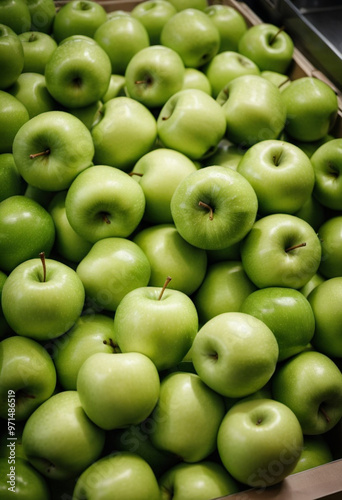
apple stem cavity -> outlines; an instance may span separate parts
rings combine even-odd
[[[283,26],[279,28],[279,29],[272,37],[269,41],[269,44],[272,45],[275,41],[279,34],[284,31],[285,27]]]
[[[326,423],[330,423],[330,418],[326,411],[325,410],[321,405],[319,409],[319,410],[323,415],[325,419],[328,422]]]
[[[37,38],[36,34],[32,33],[29,38],[28,41],[29,42],[33,42],[37,40]]]
[[[45,252],[41,252],[39,255],[40,258],[42,263],[43,271],[43,282],[46,282],[46,265]]]
[[[50,153],[50,149],[46,149],[46,150],[36,153],[32,154],[30,154],[30,159],[34,159],[41,156],[48,156]]]
[[[287,248],[286,250],[285,248],[285,252],[287,253],[295,249],[299,248],[304,247],[306,246],[306,242],[303,242],[298,244]]]
[[[165,290],[170,282],[172,278],[169,275],[166,279],[161,291],[159,295],[158,300],[161,300],[165,291]]]
[[[209,205],[201,201],[197,204],[200,206],[207,209],[209,212],[209,219],[212,220],[213,220],[213,212],[214,214],[213,208]]]

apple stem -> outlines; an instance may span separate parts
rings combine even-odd
[[[280,89],[282,86],[291,81],[292,80],[288,77],[289,78],[286,78],[283,82],[278,85],[278,89]]]
[[[165,121],[169,119],[169,115],[168,117],[162,117],[162,120]]]
[[[50,153],[50,149],[46,149],[45,151],[42,151],[38,153],[32,154],[30,154],[30,159],[35,159],[36,157],[43,156],[48,156]]]
[[[33,33],[32,33],[29,38],[28,41],[29,42],[37,41],[36,40],[37,38],[35,34]]]
[[[113,342],[112,338],[110,338],[109,341],[105,340],[103,340],[103,344],[108,345],[113,348],[114,352],[120,352],[119,346]]]
[[[209,213],[209,219],[212,220],[213,220],[213,211],[212,207],[211,207],[207,204],[201,201],[199,202],[199,206],[203,207],[207,209],[208,209]]]
[[[290,247],[289,246],[286,250],[285,248],[285,252],[289,252],[295,249],[306,246],[306,243],[304,242],[301,243]]]
[[[141,177],[144,175],[142,173],[134,172],[130,172],[129,175],[132,176],[136,175]]]
[[[284,31],[285,27],[283,26],[281,27],[280,27],[278,31],[274,34],[272,38],[270,39],[269,44],[272,45],[278,35],[283,31]]]
[[[107,214],[103,213],[105,214],[102,214],[102,218],[105,223],[107,224],[111,224],[111,222]]]
[[[45,252],[41,252],[40,254],[39,252],[39,256],[41,260],[43,269],[43,282],[46,282],[46,267]]]
[[[166,279],[159,296],[158,299],[159,300],[161,300],[163,295],[165,291],[165,290],[170,282],[172,278],[169,275]]]
[[[323,415],[327,422],[330,423],[330,418],[326,411],[325,410],[321,405],[320,407],[320,411]]]

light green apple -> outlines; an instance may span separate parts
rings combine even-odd
[[[326,280],[325,279],[318,271],[304,286],[299,289],[300,292],[307,298],[310,293],[314,288]]]
[[[239,163],[246,151],[246,149],[242,147],[236,145],[224,137],[219,143],[214,153],[201,161],[201,165],[205,167],[215,165],[233,168],[236,171]]]
[[[27,31],[17,36],[21,42],[24,56],[24,61],[23,72],[32,72],[44,75],[46,64],[57,47],[57,43],[53,37],[46,33],[38,31]]]
[[[0,341],[4,339],[13,335],[15,334],[8,324],[3,314],[1,303],[1,296],[3,287],[5,282],[7,278],[7,274],[3,273],[5,272],[0,271]]]
[[[72,114],[84,123],[89,130],[96,124],[99,119],[101,115],[101,111],[103,104],[102,98],[101,100],[95,102],[87,106],[79,108],[62,108],[63,110]]]
[[[220,36],[220,41],[219,52],[230,51],[238,51],[238,43],[243,34],[247,31],[248,27],[247,22],[242,13],[233,6],[221,3],[213,4],[207,6],[204,11],[209,17],[219,30]]]
[[[309,302],[300,291],[288,287],[284,288],[280,287],[267,287],[267,288],[256,290],[245,299],[241,306],[240,311],[254,316],[262,321],[270,328],[277,340],[279,349],[279,354],[278,361],[282,361],[304,350],[312,339],[315,329],[315,318]]]
[[[200,10],[204,10],[208,5],[208,0],[168,0],[177,10],[178,11],[184,10],[185,9],[192,8]]]
[[[132,7],[131,13],[132,17],[136,18],[143,24],[147,31],[151,45],[156,45],[160,44],[160,35],[163,27],[167,20],[171,18],[177,11],[176,7],[172,5],[172,3],[166,0],[145,0]]]
[[[111,99],[115,97],[119,97],[126,96],[125,89],[125,76],[116,74],[112,74],[111,76],[109,85],[107,91],[101,99],[103,103],[105,103]]]
[[[30,29],[31,25],[31,17],[27,2],[26,0],[2,0],[0,4],[0,17],[1,23],[9,27],[17,34],[19,34]]]
[[[22,458],[14,457],[16,458],[0,458],[0,495],[2,500],[11,500],[14,498],[17,500],[51,500],[51,495],[47,481],[32,465]]]
[[[147,286],[151,273],[151,265],[144,251],[135,243],[129,239],[117,237],[105,237],[95,243],[85,257],[81,260],[77,266],[76,271],[84,286],[87,299],[101,310],[111,311],[115,311],[121,301],[127,293],[141,286]]]
[[[100,457],[105,441],[105,433],[88,418],[81,405],[77,391],[63,391],[53,395],[36,409],[27,420],[23,432],[23,448],[30,463],[45,477],[62,481],[79,476],[84,470]]]
[[[6,91],[0,90],[0,154],[5,153],[12,153],[13,142],[16,135],[19,130],[25,123],[29,121],[29,113],[25,106],[15,97]]]
[[[73,494],[73,500],[84,500],[84,495],[95,500],[132,500],[160,500],[158,482],[151,468],[145,460],[137,455],[126,452],[122,452],[104,457],[94,463],[84,470],[78,479]]]
[[[316,180],[313,192],[313,195],[320,204],[329,209],[334,210],[342,210],[341,194],[342,192],[342,182],[341,178],[342,166],[341,156],[342,152],[342,138],[336,138],[321,145],[311,156],[311,161],[314,171]]]
[[[317,435],[326,433],[338,423],[342,416],[342,373],[333,360],[321,352],[310,350],[300,353],[286,360],[283,364],[279,365],[272,379],[272,393],[274,398],[287,406],[296,414],[305,435]]]
[[[99,165],[109,165],[125,171],[130,171],[141,156],[147,153],[154,147],[157,136],[157,126],[156,119],[150,110],[141,103],[127,96],[118,96],[107,101],[101,109],[100,118],[93,127],[91,132],[95,150],[94,162]]]
[[[30,119],[42,113],[56,110],[58,106],[56,102],[48,92],[44,75],[39,73],[27,72],[23,72],[12,86],[7,89],[7,91],[19,100],[26,108],[29,114]]]
[[[53,362],[46,350],[36,341],[28,338],[17,336],[12,336],[5,339],[0,342],[0,356],[2,361],[0,369],[0,390],[1,410],[0,415],[3,419],[8,418],[10,408],[14,409],[15,421],[21,421],[26,420],[38,406],[51,397],[55,389],[56,383],[56,370]],[[11,401],[8,396],[12,394]]]
[[[222,396],[234,398],[241,398],[249,395],[260,389],[268,382],[275,371],[279,352],[278,343],[271,329],[262,320],[247,313],[239,312],[224,312],[208,320],[201,328],[194,339],[191,350],[192,362],[197,373],[205,384]]]
[[[260,75],[275,84],[279,89],[281,91],[288,86],[291,82],[291,80],[287,74],[280,73],[276,71],[265,70],[260,72]]]
[[[31,31],[37,31],[48,34],[52,34],[53,24],[56,12],[56,3],[52,0],[26,0],[30,12],[31,18]]]
[[[294,413],[286,405],[271,399],[255,399],[255,400],[237,402],[225,415],[218,432],[217,443],[219,455],[223,464],[231,475],[242,484],[257,489],[260,493],[268,487],[279,483],[289,475],[295,467],[300,457],[303,445],[303,436],[300,424]]]
[[[19,173],[13,158],[13,153],[2,153],[0,156],[0,202],[7,198],[11,196],[24,194],[26,184],[23,179]]]
[[[195,68],[185,68],[183,80],[183,89],[198,89],[203,91],[212,96],[212,89],[209,80],[203,71],[199,69]]]
[[[322,224],[318,230],[318,234],[322,244],[322,253],[321,262],[318,270],[321,275],[326,278],[342,277],[342,260],[341,256],[342,244],[342,215],[337,215],[331,217]]]
[[[329,209],[321,204],[313,194],[304,202],[304,203],[300,209],[293,214],[294,215],[306,221],[317,231],[324,222],[330,217],[331,213]]]
[[[2,69],[0,79],[0,89],[5,90],[14,83],[23,70],[24,64],[24,54],[21,42],[18,36],[10,27],[5,24],[0,24],[0,63]]]
[[[151,416],[154,426],[150,436],[153,445],[160,449],[177,455],[183,461],[189,463],[199,462],[209,457],[216,449],[216,440],[219,427],[226,411],[223,398],[204,383],[197,374],[176,371],[163,378],[161,382],[159,400]]]
[[[328,443],[324,435],[320,435],[310,436],[305,435],[304,438],[303,449],[298,462],[291,474],[295,474],[330,462],[333,460],[333,455],[330,448]]]
[[[77,390],[83,409],[90,419],[101,429],[110,430],[125,427],[132,424],[139,424],[149,417],[158,401],[160,389],[160,381],[157,369],[153,362],[144,354],[137,352],[118,353],[98,352],[88,357],[80,367],[77,377]]]

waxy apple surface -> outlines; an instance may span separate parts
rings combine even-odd
[[[1,90],[5,90],[14,83],[23,70],[24,64],[24,54],[22,45],[18,35],[8,26],[5,24],[0,24],[0,62],[1,66],[0,87]]]

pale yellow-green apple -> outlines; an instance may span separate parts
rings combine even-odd
[[[141,103],[127,96],[118,96],[107,101],[101,109],[100,118],[92,128],[91,132],[95,150],[94,162],[99,165],[109,165],[125,171],[130,171],[141,156],[149,152],[154,147],[157,137],[157,124],[156,119],[150,110]]]
[[[311,196],[315,182],[315,174],[309,158],[301,149],[289,142],[275,139],[257,142],[246,151],[238,165],[237,171],[247,179],[255,191],[258,199],[258,213],[265,215],[273,213],[284,213],[293,214],[298,211]]]
[[[107,237],[128,237],[137,228],[144,214],[145,199],[142,187],[126,173],[119,169],[105,164],[103,165],[94,165],[86,169],[75,178],[68,189],[65,202],[66,215],[71,226],[81,237],[92,243]]]
[[[128,96],[143,104],[150,109],[159,108],[164,105],[171,96],[183,88],[184,68],[185,70],[183,61],[178,53],[172,49],[162,45],[152,45],[142,49],[132,57],[127,66],[125,73],[126,91]]]
[[[23,179],[19,173],[13,158],[13,153],[2,153],[0,156],[0,202],[7,198],[11,196],[24,194],[26,184]]]
[[[0,223],[1,227],[0,240],[0,269],[8,274],[18,265],[29,259],[37,257],[40,252],[44,252],[48,256],[53,246],[55,237],[55,227],[51,215],[38,203],[23,195],[13,195],[0,202]]]
[[[5,24],[0,24],[0,62],[2,71],[0,77],[0,89],[5,90],[14,83],[23,70],[24,64],[24,54],[22,45],[18,35],[8,26]]]
[[[236,145],[224,137],[219,143],[214,153],[201,161],[201,166],[208,166],[215,165],[233,168],[235,170],[237,170],[238,165],[246,150],[245,148]]]
[[[178,11],[184,10],[185,9],[192,8],[196,9],[203,10],[208,6],[208,0],[168,0],[177,10]]]
[[[304,438],[303,449],[300,456],[299,460],[296,465],[291,474],[295,474],[331,462],[333,459],[333,455],[325,435],[317,435],[311,436],[305,435]]]
[[[209,80],[212,88],[212,94],[214,98],[217,98],[221,90],[232,80],[236,77],[250,74],[255,75],[260,75],[260,70],[256,64],[249,58],[233,50],[229,51],[227,50],[219,53],[214,56],[207,65],[204,66],[202,70]]]
[[[255,400],[237,402],[225,415],[218,432],[217,443],[219,455],[223,464],[231,475],[243,485],[256,488],[260,493],[268,487],[279,483],[289,475],[295,467],[300,457],[303,445],[303,434],[298,420],[294,413],[286,405],[271,399],[255,399]]]
[[[67,265],[53,259],[46,259],[42,256],[41,258],[28,259],[17,266],[9,275],[5,282],[2,292],[2,304],[3,312],[8,323],[17,334],[40,341],[48,340],[58,337],[71,328],[82,312],[85,296],[84,288],[81,280],[75,271]]]
[[[32,465],[25,460],[16,456],[13,458],[0,458],[0,495],[2,500],[10,500],[15,497],[19,500],[29,500],[34,498],[36,500],[51,500],[51,493],[46,480]],[[8,443],[11,447],[15,441],[9,441]]]
[[[116,310],[114,318],[114,333],[115,341],[123,353],[138,352],[149,357],[153,361],[159,372],[171,368],[183,360],[191,347],[198,330],[198,315],[194,304],[190,297],[181,291],[167,288],[168,278],[163,285],[156,287],[151,286],[139,287],[129,292],[123,297]]]
[[[77,391],[82,407],[92,422],[104,430],[111,430],[142,422],[149,417],[157,403],[160,391],[160,381],[157,369],[153,362],[144,354],[137,352],[118,353],[98,352],[88,357],[80,367],[77,377]]]
[[[135,454],[127,452],[123,452],[103,457],[86,468],[78,478],[73,494],[73,500],[83,500],[86,496],[95,500],[138,500],[160,500],[159,486],[156,478],[149,464],[142,458]]]
[[[202,325],[218,314],[226,312],[238,312],[243,302],[256,288],[247,276],[243,268],[241,261],[233,260],[226,260],[219,262],[210,262],[207,268],[205,276],[200,286],[192,297],[199,315],[199,320]]]
[[[342,374],[339,368],[331,358],[321,352],[310,350],[300,353],[286,360],[283,364],[279,365],[272,379],[272,390],[273,398],[288,406],[296,415],[300,423],[304,435],[317,435],[326,433],[338,423],[342,416]]]
[[[295,140],[304,141],[316,141],[322,138],[329,133],[336,120],[338,111],[338,102],[337,97],[333,89],[326,82],[315,77],[305,76],[294,80],[281,93],[281,98],[286,108],[286,119],[285,130],[287,134]]]
[[[52,0],[26,0],[30,12],[31,18],[31,30],[37,30],[40,32],[48,34],[52,34],[53,24],[56,12],[56,3]]]
[[[0,4],[0,22],[11,28],[15,33],[19,34],[30,29],[31,25],[31,17],[27,1],[25,0],[2,0]]]
[[[342,295],[342,277],[333,277],[335,278],[326,279],[315,287],[307,297],[313,310],[315,318],[315,332],[312,341],[313,346],[319,351],[333,358],[342,358],[342,341],[340,333],[341,315],[341,309],[339,305]]]
[[[227,397],[239,398],[247,396],[262,388],[268,382],[275,371],[279,353],[278,343],[271,329],[262,320],[247,313],[239,312],[224,312],[208,320],[199,330],[193,342],[191,350],[192,362],[198,375],[204,383],[217,393]]]
[[[112,74],[110,80],[109,85],[107,91],[104,95],[101,100],[104,103],[111,99],[115,97],[124,96],[126,96],[125,89],[125,77],[124,75]]]
[[[50,479],[57,479],[61,481],[77,477],[90,465],[100,457],[105,441],[105,432],[97,426],[88,418],[83,409],[77,391],[63,391],[53,395],[36,409],[27,420],[23,432],[23,448],[30,463],[44,476]]]
[[[318,201],[323,206],[333,210],[342,210],[342,200],[341,202],[342,184],[341,176],[342,168],[342,162],[341,158],[342,152],[342,138],[336,138],[323,144],[312,154],[311,159],[316,179],[313,194]]]
[[[265,216],[257,220],[241,244],[240,248],[242,264],[247,275],[258,288],[263,288],[272,286],[289,287],[297,289],[303,287],[316,273],[320,264],[321,256],[321,244],[316,232],[307,222],[293,215],[277,213]]]
[[[260,72],[260,75],[264,78],[270,81],[276,85],[279,89],[281,91],[288,86],[291,82],[291,80],[287,74],[280,73],[276,71],[265,70]]]
[[[260,141],[270,139],[277,139],[285,126],[286,116],[286,110],[285,105],[281,98],[280,90],[271,82],[259,75],[242,75],[229,82],[221,91],[217,97],[217,102],[221,105],[225,115],[226,121],[226,137],[231,141],[239,145],[248,147]]]
[[[175,454],[183,461],[189,463],[197,463],[207,458],[216,450],[217,444],[216,440],[219,427],[226,411],[223,397],[208,387],[197,374],[175,371],[161,380],[159,400],[151,416],[154,427],[149,438],[157,448]]]
[[[315,318],[309,302],[300,291],[289,287],[268,287],[262,289],[256,290],[245,299],[241,306],[240,311],[252,315],[264,322],[272,331],[277,341],[279,349],[278,361],[282,361],[304,350],[312,339],[315,329]]]
[[[173,500],[207,500],[233,494],[239,492],[240,488],[238,484],[221,464],[216,461],[205,460],[198,463],[183,463],[177,464],[169,469],[163,476],[159,478],[159,483],[161,494],[161,500],[168,500],[172,494]]]
[[[135,243],[129,239],[117,237],[104,237],[93,244],[90,250],[77,266],[76,271],[82,282],[85,289],[86,297],[100,310],[115,311],[121,301],[127,293],[139,287],[148,285],[151,273],[151,266],[147,257],[143,250]]]
[[[29,114],[30,119],[42,113],[55,110],[59,107],[56,102],[52,97],[47,88],[44,75],[39,73],[27,72],[23,72],[19,76],[14,84],[6,90],[19,100],[26,108]]]
[[[310,293],[314,288],[326,280],[325,279],[318,271],[304,286],[299,289],[300,292],[307,298]]]
[[[111,63],[109,57],[103,48],[98,43],[90,42],[85,38],[74,39],[72,38],[61,44],[54,50],[45,67],[45,75],[47,88],[54,99],[62,105],[71,108],[78,108],[86,106],[99,100],[106,92],[108,88],[111,75]]]
[[[224,111],[212,96],[201,90],[197,89],[183,89],[171,96],[161,109],[157,119],[157,127],[158,137],[164,147],[174,149],[181,152],[193,160],[198,160],[214,152],[218,144],[225,134],[226,126],[226,121]]]
[[[46,64],[57,47],[57,41],[51,36],[49,34],[38,31],[28,31],[18,35],[19,40],[21,41],[24,57],[24,61],[23,72],[31,72],[43,74],[44,76]]]
[[[90,104],[90,105],[79,108],[69,108],[61,107],[62,110],[72,114],[80,120],[90,131],[97,122],[101,116],[101,111],[103,104],[102,99],[95,102]]]
[[[109,18],[95,31],[94,38],[108,55],[110,59],[112,68],[111,73],[124,75],[128,63],[134,54],[138,52],[142,49],[150,45],[149,35],[143,23],[130,15],[115,15]]]
[[[103,5],[94,1],[84,0],[73,0],[62,5],[57,11],[54,20],[52,34],[58,44],[64,39],[73,35],[83,35],[93,37],[96,31],[103,23],[107,21],[107,13]]]
[[[195,68],[185,68],[183,80],[183,89],[198,89],[203,91],[212,96],[212,89],[209,80],[202,70]]]
[[[28,111],[24,105],[15,97],[6,91],[0,90],[0,153],[12,153],[13,142],[16,135],[20,128],[30,119]]]
[[[252,228],[256,217],[258,204],[257,197],[252,187],[244,177],[233,169],[220,166],[208,166],[188,175],[177,187],[171,200],[171,211],[175,226],[183,238],[191,244],[200,248],[208,250],[222,249],[242,240]]]
[[[135,5],[134,5],[131,11],[131,15],[142,23],[148,32],[150,43],[152,45],[160,44],[160,35],[163,27],[167,20],[174,15],[177,11],[176,7],[172,5],[172,3],[166,0],[145,0]]]
[[[342,215],[337,215],[331,217],[322,224],[318,230],[318,234],[322,244],[322,257],[318,272],[326,278],[342,277]]]
[[[205,250],[196,247],[190,244],[181,237],[174,224],[157,224],[142,229],[134,235],[133,240],[143,251],[147,257],[151,267],[151,275],[148,285],[157,287],[163,284],[167,275],[173,277],[168,286],[169,288],[179,290],[190,296],[196,291],[201,284],[205,276],[207,267],[207,256]]]
[[[171,48],[177,52],[181,57],[186,67],[199,68],[211,60],[218,52],[220,43],[220,37],[219,30],[209,17],[202,10],[195,8],[186,8],[178,12],[169,19],[165,24],[161,32],[160,38],[161,44]]]
[[[228,51],[237,51],[238,47],[238,43],[242,35],[247,31],[248,27],[247,22],[242,13],[237,10],[234,6],[222,3],[216,3],[207,6],[204,11],[209,17],[219,30],[220,36],[220,41],[219,52]]]
[[[171,199],[176,188],[181,181],[188,175],[198,169],[194,162],[182,153],[168,148],[156,148],[142,156],[138,160],[130,173],[133,179],[139,183],[145,195],[145,209],[143,219],[153,224],[164,223],[173,223],[170,205]]]

